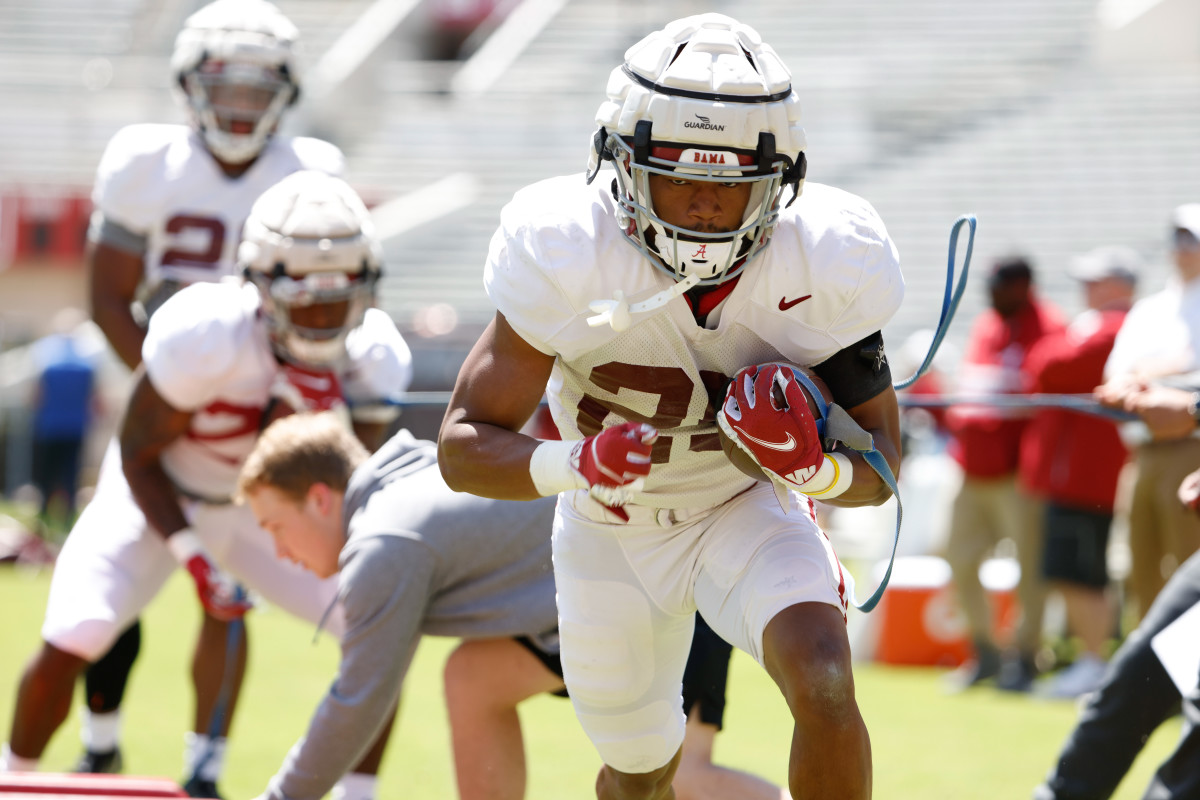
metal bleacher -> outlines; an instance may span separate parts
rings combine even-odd
[[[985,0],[923,0],[901,4],[880,0],[761,0],[705,6],[735,14],[765,34],[792,69],[809,137],[810,180],[828,182],[862,195],[877,205],[902,253],[909,299],[886,333],[893,345],[936,322],[944,286],[949,228],[958,215],[971,211],[979,216],[974,275],[949,341],[964,339],[969,322],[986,301],[980,278],[991,258],[1014,249],[1034,258],[1041,290],[1070,314],[1081,309],[1080,292],[1064,274],[1070,256],[1099,244],[1122,243],[1138,248],[1152,265],[1144,285],[1155,290],[1165,278],[1166,218],[1173,205],[1197,198],[1200,164],[1195,142],[1200,80],[1195,64],[1153,65],[1132,69],[1096,61],[1097,5],[1093,0],[1017,0],[1002,5]],[[391,243],[398,275],[388,288],[388,305],[404,314],[438,299],[454,303],[467,326],[484,322],[491,314],[479,284],[480,268],[498,210],[513,190],[535,178],[583,169],[592,119],[608,72],[638,36],[695,6],[580,0],[568,3],[485,94],[470,97],[405,96],[403,113],[392,114],[371,145],[355,151],[359,173],[388,170],[399,180],[424,181],[443,170],[468,169],[479,175],[483,189],[470,211],[423,227]],[[443,130],[436,144],[427,139],[440,124]]]
[[[447,303],[458,311],[459,329],[445,339],[446,361],[426,383],[437,384],[492,312],[481,288],[481,268],[500,208],[518,187],[542,177],[584,170],[595,110],[609,73],[632,42],[674,17],[703,10],[725,11],[758,28],[792,70],[808,133],[809,180],[835,184],[864,196],[879,209],[902,253],[909,298],[886,334],[892,344],[935,322],[942,292],[949,226],[964,211],[979,215],[975,274],[1001,251],[1018,249],[1034,257],[1043,291],[1070,313],[1079,307],[1076,288],[1063,275],[1070,255],[1099,244],[1120,243],[1136,246],[1154,265],[1146,287],[1157,288],[1164,276],[1165,221],[1173,204],[1199,198],[1200,71],[1194,62],[1126,67],[1096,58],[1097,0],[717,0],[704,4],[682,0],[526,0],[549,11],[538,29],[482,82],[463,90],[460,82],[470,62],[421,62],[397,42],[420,35],[418,13],[400,27],[344,91],[295,115],[288,131],[328,135],[347,152],[349,178],[376,202],[425,190],[451,175],[465,175],[473,189],[457,209],[399,232],[385,243],[389,268],[380,301],[407,334],[428,307]],[[198,0],[9,0],[0,24],[0,179],[9,182],[67,182],[88,186],[104,142],[123,123],[183,118],[170,96],[165,64],[176,29]],[[373,3],[369,0],[280,0],[279,6],[301,28],[306,67],[314,64]],[[984,299],[979,280],[968,291],[950,340],[960,338]],[[437,349],[437,336],[419,346]]]

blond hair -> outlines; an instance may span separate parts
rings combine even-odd
[[[274,488],[296,500],[302,500],[314,484],[323,483],[338,491],[344,492],[354,470],[369,457],[368,451],[333,412],[291,414],[276,420],[265,429],[242,468],[239,476],[236,497],[239,502],[244,502],[247,495],[262,487]]]

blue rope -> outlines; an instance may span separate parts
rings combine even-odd
[[[929,349],[922,363],[912,376],[893,385],[896,390],[906,388],[927,372],[959,306],[966,284],[977,224],[977,218],[972,214],[964,214],[954,222],[950,235],[946,280],[942,307],[937,327]],[[902,522],[902,504],[897,482],[885,458],[873,446],[868,449],[857,449],[892,491],[897,503],[897,511],[894,538],[888,565],[878,586],[866,600],[859,603],[855,594],[851,593],[851,603],[859,610],[866,613],[874,609],[881,599],[890,579],[894,565]],[[955,268],[959,233],[965,223],[970,228],[961,273],[955,284]]]
[[[228,710],[235,676],[238,646],[244,624],[244,617],[238,617],[228,622],[224,670],[221,683],[208,727],[209,742],[204,754],[197,760],[190,779],[199,779],[203,769],[215,757],[216,743],[221,733]],[[236,601],[243,601],[248,594],[240,583],[234,586],[234,597]]]
[[[942,307],[937,327],[929,349],[923,361],[913,375],[893,385],[897,391],[906,388],[927,372],[948,330],[959,305],[966,286],[977,224],[977,220],[974,214],[964,214],[957,219],[951,229],[945,287]],[[969,225],[969,234],[960,277],[955,284],[955,268],[959,233],[964,224]]]
[[[1137,420],[1137,414],[1103,406],[1090,394],[1033,393],[1029,394],[999,394],[909,395],[897,398],[901,407],[915,407],[930,408],[964,406],[980,406],[999,409],[1033,409],[1058,408],[1105,418],[1121,422]]]

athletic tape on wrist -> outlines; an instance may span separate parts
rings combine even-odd
[[[585,478],[571,467],[572,452],[580,442],[553,440],[545,440],[532,452],[529,469],[530,476],[537,491],[541,496],[549,496],[577,489],[585,489],[589,486]]]
[[[184,528],[177,531],[166,538],[166,546],[179,564],[185,564],[193,557],[204,550],[203,545],[192,528]]]
[[[853,475],[852,461],[843,453],[825,453],[822,465],[816,474],[808,481],[796,488],[804,494],[817,499],[828,499],[838,496],[846,491],[851,486]]]

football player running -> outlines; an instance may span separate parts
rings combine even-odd
[[[195,284],[178,292],[152,317],[119,434],[106,456],[93,500],[83,512],[56,562],[42,632],[43,644],[29,663],[20,682],[10,737],[0,768],[31,770],[68,712],[75,679],[151,601],[177,566],[188,570],[205,612],[225,621],[244,615],[249,605],[233,591],[230,575],[276,606],[340,635],[343,615],[336,601],[336,584],[277,557],[270,536],[258,527],[248,509],[231,503],[239,470],[267,420],[286,410],[337,410],[352,421],[360,437],[374,446],[394,419],[395,402],[411,380],[411,355],[405,342],[386,313],[372,307],[381,253],[363,202],[342,179],[307,169],[288,176],[264,193],[251,209],[238,257],[248,279]],[[185,764],[195,794],[214,798],[224,742],[207,742],[198,731],[191,738]],[[231,716],[244,663],[243,650],[225,716]],[[374,785],[357,777],[352,797],[369,796]],[[370,774],[378,767],[379,748],[356,771]],[[195,669],[196,680],[215,680]]]
[[[867,798],[872,790],[870,739],[857,705],[845,621],[851,583],[815,519],[812,495],[836,505],[881,504],[891,491],[858,453],[824,453],[790,370],[754,366],[778,360],[813,368],[895,471],[899,468],[899,413],[880,333],[904,295],[897,251],[869,203],[830,186],[804,184],[804,136],[788,71],[755,31],[721,14],[679,19],[631,47],[608,81],[608,99],[600,106],[588,178],[612,160],[615,180],[558,177],[523,188],[502,212],[485,268],[485,286],[498,312],[463,364],[440,434],[439,464],[451,488],[497,498],[526,499],[559,493],[553,546],[564,676],[577,716],[604,762],[596,783],[598,798],[669,798],[685,729],[679,688],[697,609],[720,636],[754,657],[779,686],[794,720],[788,782],[794,798]],[[778,503],[772,484],[745,476],[724,456],[714,421],[717,408],[742,415],[746,431],[788,431],[776,441],[757,436],[739,441],[789,489]],[[545,392],[563,441],[540,441],[518,432]]]
[[[122,361],[132,369],[140,363],[147,317],[172,294],[189,283],[216,281],[235,272],[235,252],[243,224],[254,200],[283,177],[302,168],[341,174],[344,157],[334,145],[315,139],[274,135],[282,116],[297,100],[300,87],[296,57],[297,29],[275,6],[264,0],[219,0],[192,13],[177,36],[171,66],[173,87],[188,114],[189,124],[134,124],[121,129],[111,140],[101,159],[93,192],[94,211],[89,234],[89,291],[93,317]],[[140,626],[135,619],[109,652],[87,671],[82,731],[86,751],[75,770],[83,772],[118,772],[122,765],[118,747],[121,698],[140,643]],[[219,677],[226,625],[206,614],[197,650],[198,670]],[[213,698],[201,696],[196,709],[198,730],[205,729]]]

